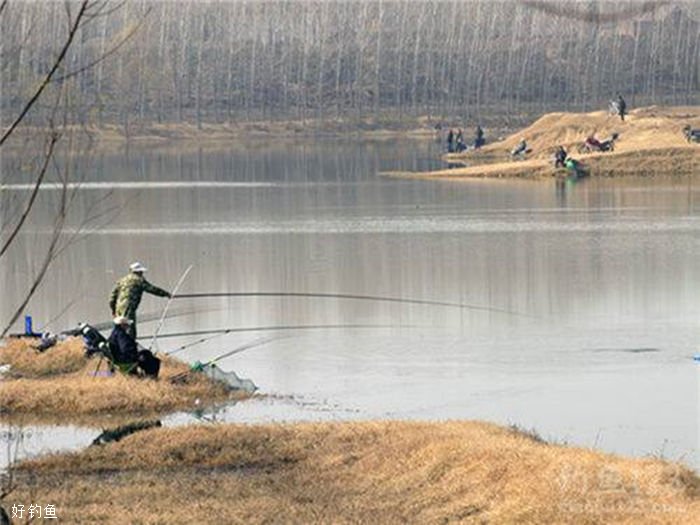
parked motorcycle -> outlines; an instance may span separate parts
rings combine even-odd
[[[578,147],[578,152],[581,153],[606,152],[614,151],[614,146],[616,141],[619,137],[619,133],[613,133],[610,138],[603,141],[600,141],[593,136],[588,137],[584,143]]]

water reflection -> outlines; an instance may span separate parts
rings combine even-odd
[[[163,426],[160,420],[146,420],[142,421],[136,421],[115,427],[106,429],[92,441],[91,446],[98,446],[107,444],[117,442],[126,437],[145,430],[146,430]]]

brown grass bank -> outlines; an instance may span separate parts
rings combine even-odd
[[[102,375],[94,376],[98,361],[97,357],[90,359],[85,358],[81,339],[74,338],[61,343],[43,353],[39,353],[32,348],[29,339],[9,340],[0,349],[0,364],[9,364],[12,368],[0,381],[0,416],[31,415],[35,420],[44,417],[52,421],[109,414],[113,416],[140,414],[154,414],[192,408],[196,404],[206,405],[227,400],[231,395],[224,386],[196,373],[186,384],[171,384],[169,378],[190,369],[186,363],[167,357],[163,358],[159,380],[155,381],[129,377],[119,373],[109,376]],[[107,364],[103,361],[101,371],[107,371]]]
[[[614,176],[695,175],[700,174],[700,145],[687,143],[681,129],[688,124],[694,127],[700,127],[700,107],[659,107],[653,106],[632,111],[622,123],[618,117],[602,111],[589,113],[552,113],[544,115],[531,125],[499,141],[488,145],[476,152],[446,155],[445,159],[452,162],[465,162],[466,167],[415,173],[385,173],[392,176],[456,180],[468,178],[493,178],[512,177],[541,178],[562,175],[552,167],[551,159],[557,145],[563,145],[570,155],[584,163],[589,168],[591,176]],[[613,133],[620,133],[614,152],[585,154],[577,154],[577,147],[584,142],[587,136],[595,135],[602,140]],[[533,153],[524,161],[511,161],[509,153],[524,137]]]
[[[153,429],[135,434],[119,442],[74,453],[54,455],[20,463],[17,488],[5,501],[5,505],[37,498],[56,504],[58,516],[68,523],[445,523],[629,523],[700,524],[700,480],[686,468],[655,459],[626,459],[589,450],[541,443],[526,435],[496,425],[473,422],[420,423],[414,422],[366,422],[281,425],[229,425]]]

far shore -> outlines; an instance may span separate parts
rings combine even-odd
[[[442,160],[453,165],[451,169],[417,172],[385,172],[385,176],[456,181],[480,178],[520,178],[531,179],[566,178],[572,175],[565,169],[554,169],[552,158],[557,146],[562,145],[572,157],[583,164],[586,175],[604,177],[673,175],[700,175],[700,144],[688,143],[682,132],[684,125],[700,128],[700,106],[684,107],[663,107],[652,106],[632,111],[624,121],[603,111],[588,113],[552,113],[544,115],[532,124],[499,141],[493,142],[478,150],[469,150],[463,153],[445,155]],[[578,150],[588,136],[593,135],[602,140],[614,133],[620,134],[613,152],[582,153]],[[525,139],[531,151],[524,160],[510,159],[510,152],[521,139]]]
[[[422,117],[417,119],[408,119],[402,122],[389,120],[382,122],[372,119],[352,120],[348,119],[259,121],[224,123],[203,123],[199,125],[191,123],[153,123],[129,127],[114,124],[75,126],[63,130],[64,135],[72,135],[79,150],[88,148],[91,152],[116,150],[128,147],[171,148],[205,148],[218,149],[235,144],[251,146],[269,147],[271,141],[289,142],[350,137],[371,140],[431,140],[437,136],[436,123],[441,121],[437,118]],[[11,150],[20,151],[30,141],[41,142],[50,130],[26,126],[19,130],[13,142],[9,143]]]

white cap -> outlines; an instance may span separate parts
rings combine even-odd
[[[118,316],[113,319],[113,323],[116,325],[128,324],[128,325],[132,324],[132,321],[126,317],[122,316]]]
[[[146,272],[148,269],[140,262],[133,262],[129,267],[132,272],[141,273]]]

